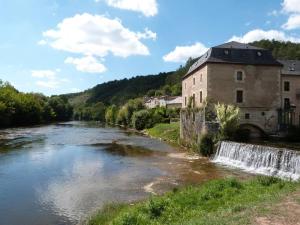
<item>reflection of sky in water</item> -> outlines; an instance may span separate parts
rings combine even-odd
[[[186,182],[205,180],[212,176],[216,176],[223,172],[205,160],[199,159],[196,164],[184,159],[166,156],[176,152],[171,147],[159,141],[125,132],[116,128],[103,128],[95,126],[87,126],[82,123],[70,123],[57,126],[53,125],[41,127],[16,129],[8,129],[0,132],[6,139],[0,143],[0,150],[5,146],[5,151],[0,151],[0,225],[21,225],[25,224],[36,225],[44,224],[49,225],[76,224],[79,220],[106,203],[116,201],[133,201],[149,195],[142,188],[153,181],[164,191],[161,181],[165,180],[171,183],[176,183],[180,177],[182,183]],[[193,173],[194,169],[203,172]]]
[[[123,158],[116,156],[105,155],[97,149],[90,148],[88,152],[83,152],[79,147],[71,147],[71,149],[67,148],[61,151],[75,151],[80,152],[79,157],[69,158],[67,164],[62,170],[60,176],[50,180],[47,186],[37,188],[37,193],[42,204],[52,208],[58,214],[72,219],[76,221],[106,202],[117,201],[122,200],[126,201],[140,197],[145,195],[141,191],[141,184],[150,181],[156,175],[160,175],[159,170],[153,168],[146,162],[141,163],[130,158]]]
[[[141,149],[130,146],[118,145],[119,141],[128,144],[136,142],[135,138],[140,141],[136,145],[147,146],[154,142],[157,150],[168,151],[172,150],[169,146],[144,137],[138,137],[124,133],[118,129],[88,128],[81,126],[52,126],[28,128],[7,131],[9,137],[5,144],[12,150],[0,153],[0,223],[12,225],[27,224],[75,224],[78,220],[107,202],[136,200],[146,195],[142,187],[156,177],[165,174],[153,164],[153,160],[148,153],[144,158],[146,148]],[[20,145],[16,146],[12,143],[16,137],[20,141]],[[37,141],[36,136],[43,137],[43,141]],[[32,137],[28,134],[32,131]],[[134,154],[130,155],[132,150]]]

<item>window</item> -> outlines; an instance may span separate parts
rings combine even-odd
[[[264,116],[265,116],[265,112],[262,112],[261,115]]]
[[[237,71],[236,76],[236,80],[239,81],[243,81],[243,72],[241,71]]]
[[[285,98],[284,101],[284,109],[290,109],[290,99],[289,98]]]
[[[245,119],[250,119],[250,114],[249,113],[245,113]]]
[[[262,52],[258,51],[257,54],[257,56],[260,56],[258,57],[262,56]]]
[[[187,97],[185,97],[185,102],[184,100],[185,107],[187,104]]]
[[[192,98],[193,107],[195,107],[195,94],[193,94],[193,100]]]
[[[285,81],[284,84],[284,91],[288,92],[289,90],[290,92],[290,82],[289,81]]]
[[[200,82],[202,82],[202,74],[200,74]]]
[[[200,102],[201,104],[203,100],[202,97],[202,91],[200,91]]]
[[[195,77],[193,77],[193,85],[195,85]]]
[[[236,102],[239,103],[243,103],[243,91],[241,90],[237,90],[236,93]]]
[[[185,84],[185,90],[186,88],[186,82]]]

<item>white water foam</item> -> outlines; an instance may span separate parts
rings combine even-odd
[[[225,141],[227,142],[221,142],[217,151],[213,159],[213,162],[228,166],[236,167],[252,173],[260,174],[279,177],[285,179],[290,179],[295,181],[300,179],[300,153],[290,150],[286,149],[282,149],[265,146],[246,144],[231,142]]]

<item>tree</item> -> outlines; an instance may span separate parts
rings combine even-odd
[[[118,113],[118,109],[116,105],[111,105],[113,106],[109,106],[106,110],[105,117],[106,122],[110,124],[115,124],[116,122],[117,115]]]
[[[232,139],[234,136],[236,131],[239,127],[239,113],[240,111],[238,107],[232,105],[220,104],[219,103],[215,105],[216,115],[217,113],[217,119],[220,125],[220,128],[219,139]]]
[[[132,117],[132,125],[135,129],[140,130],[142,130],[146,128],[150,128],[152,126],[151,119],[151,114],[146,110],[135,111]]]

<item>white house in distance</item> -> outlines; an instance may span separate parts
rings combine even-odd
[[[145,104],[147,108],[163,107],[170,108],[181,108],[182,106],[182,96],[162,96],[158,97],[153,97],[145,98]]]

